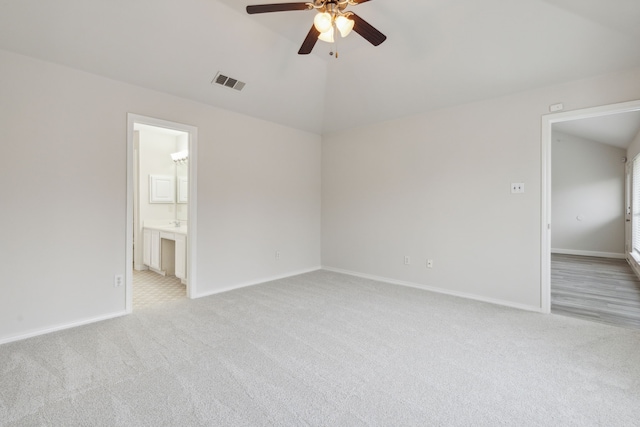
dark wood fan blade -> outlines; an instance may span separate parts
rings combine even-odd
[[[354,21],[354,26],[353,30],[355,31],[368,41],[375,46],[379,45],[386,40],[387,37],[379,31],[357,15],[353,13],[348,17]]]
[[[354,0],[353,2],[357,4],[359,4],[370,1],[371,0]]]
[[[300,10],[309,10],[309,7],[307,3],[300,2],[296,3],[284,3],[274,4],[252,5],[247,6],[246,10],[248,14],[268,13],[273,12],[291,11]]]
[[[312,26],[301,47],[297,54],[303,55],[310,54],[314,47],[318,39],[320,32],[312,24]]]

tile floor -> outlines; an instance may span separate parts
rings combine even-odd
[[[163,276],[149,270],[141,271],[133,270],[133,306],[134,310],[157,305],[183,298],[186,298],[186,286],[181,284],[180,280],[174,276]]]

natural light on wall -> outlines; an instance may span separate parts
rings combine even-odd
[[[632,253],[635,259],[640,262],[640,155],[634,158],[633,163],[633,172],[632,189],[633,193],[632,200]]]

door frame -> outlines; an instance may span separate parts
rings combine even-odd
[[[126,240],[125,309],[127,313],[133,312],[133,229],[134,193],[134,125],[141,124],[187,132],[189,136],[189,163],[188,214],[187,251],[187,297],[192,299],[197,297],[197,270],[196,266],[197,250],[197,138],[197,127],[180,123],[129,113],[127,113],[127,179],[126,202]]]
[[[550,264],[551,252],[551,164],[552,125],[556,123],[636,111],[640,111],[640,100],[625,102],[558,113],[546,114],[542,116],[541,147],[542,166],[541,177],[541,262],[541,293],[540,297],[542,313],[550,314],[551,308],[551,268]]]
[[[628,159],[628,152],[626,157],[625,172],[625,240],[625,255],[627,260],[630,261],[629,257],[632,251],[632,230],[631,226],[632,216],[632,201],[633,159]]]

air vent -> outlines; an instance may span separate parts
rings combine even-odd
[[[239,81],[235,79],[222,74],[219,72],[215,77],[212,82],[212,84],[216,84],[224,86],[240,91],[245,87],[246,83]]]

